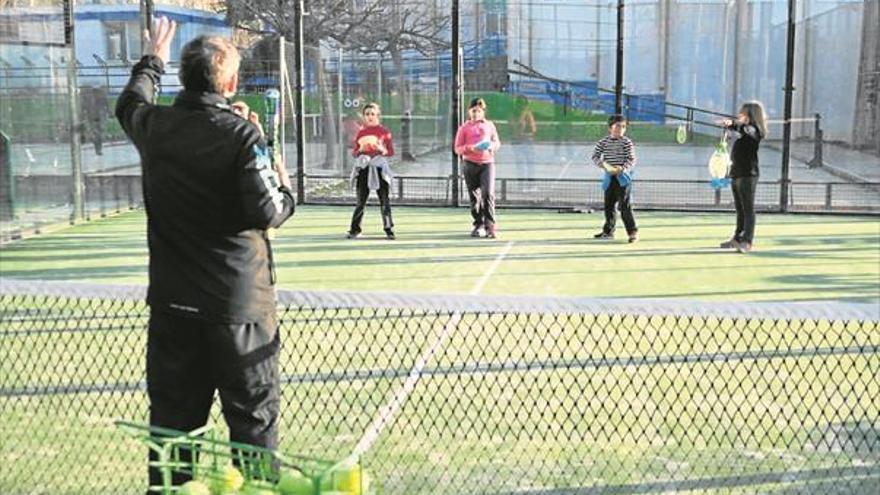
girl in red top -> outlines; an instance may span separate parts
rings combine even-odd
[[[356,184],[357,202],[347,237],[351,240],[360,236],[365,206],[371,190],[377,191],[380,203],[383,226],[387,239],[395,240],[389,195],[390,183],[394,178],[387,158],[394,155],[391,131],[380,124],[380,108],[378,104],[370,102],[364,106],[362,113],[365,125],[358,131],[354,139],[352,152],[356,160],[351,177],[352,184]]]
[[[469,120],[462,124],[457,131],[453,149],[464,161],[464,168],[463,172],[469,196],[473,221],[472,237],[480,237],[483,228],[487,238],[496,238],[495,199],[495,171],[494,156],[501,144],[494,124],[485,118],[486,102],[481,98],[474,98],[470,103],[468,110]]]

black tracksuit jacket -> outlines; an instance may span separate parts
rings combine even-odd
[[[280,184],[266,152],[264,141],[257,127],[232,112],[226,99],[219,94],[182,91],[171,106],[153,105],[156,87],[163,72],[163,62],[156,56],[145,56],[134,66],[130,80],[117,101],[116,116],[141,155],[143,192],[148,221],[148,240],[150,256],[148,302],[153,310],[167,311],[222,322],[251,322],[275,310],[274,269],[267,229],[280,226],[294,211],[295,201],[290,191]]]

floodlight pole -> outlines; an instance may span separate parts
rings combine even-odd
[[[624,56],[624,48],[623,44],[624,38],[624,0],[618,0],[617,5],[617,29],[616,52],[616,71],[615,94],[615,114],[623,114]]]
[[[793,83],[795,47],[795,32],[796,0],[788,0],[787,38],[786,49],[786,67],[784,92],[782,161],[780,187],[780,209],[783,213],[788,211],[790,182],[790,151],[792,100],[794,88]]]
[[[460,30],[460,0],[452,0],[451,22],[452,36],[451,48],[452,76],[451,115],[452,131],[454,136],[461,122],[460,118],[461,102],[461,93],[463,89],[462,78]],[[460,198],[459,182],[460,184],[459,159],[453,148],[452,154],[451,187],[451,200],[452,206],[458,206]]]
[[[84,219],[84,188],[82,168],[79,98],[75,45],[73,0],[63,0],[64,28],[64,42],[69,54],[66,61],[66,73],[68,97],[70,151],[71,157],[72,179],[72,198],[73,208],[70,219],[71,224]]]
[[[303,22],[304,6],[303,0],[295,0],[294,11],[295,40],[294,53],[294,71],[295,75],[294,104],[295,128],[297,155],[297,162],[296,166],[297,174],[297,203],[302,204],[305,199],[304,187],[305,175],[304,159],[305,147],[304,137],[305,133],[304,102],[304,74],[303,70],[304,46],[304,26]]]

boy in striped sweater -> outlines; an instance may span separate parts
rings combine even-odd
[[[638,229],[633,215],[631,202],[632,190],[632,172],[636,162],[634,143],[625,135],[627,128],[627,119],[621,115],[614,115],[609,118],[609,135],[601,139],[596,145],[591,160],[599,167],[605,170],[602,185],[604,192],[604,207],[605,221],[602,231],[593,237],[597,239],[609,240],[614,238],[616,218],[615,206],[619,205],[621,216],[626,228],[629,243],[634,243],[638,241]]]

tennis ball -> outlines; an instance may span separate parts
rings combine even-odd
[[[285,470],[282,474],[275,488],[283,495],[312,495],[314,492],[314,485],[312,481],[301,472],[296,470]]]
[[[340,491],[352,495],[362,495],[368,492],[369,484],[369,478],[366,472],[357,464],[346,468],[335,472],[322,484],[322,488]]]
[[[181,485],[178,491],[178,495],[210,495],[211,492],[208,486],[203,483],[203,482],[195,480],[191,480]]]
[[[207,475],[210,480],[210,493],[213,495],[224,495],[234,493],[242,486],[244,479],[241,473],[234,466],[228,465],[218,471],[213,472]]]

